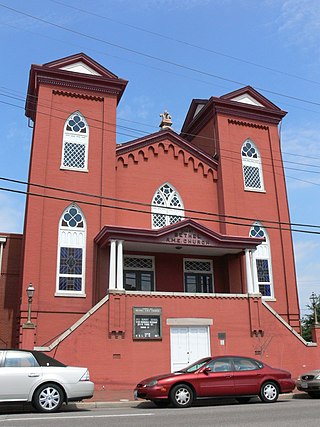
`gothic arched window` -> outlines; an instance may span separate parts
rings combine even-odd
[[[247,139],[242,146],[241,152],[244,183],[245,190],[262,191],[264,190],[264,188],[261,159],[259,151],[253,142],[249,139]]]
[[[86,238],[86,225],[84,216],[81,210],[75,203],[66,208],[61,217],[59,223],[58,249],[57,264],[57,280],[56,295],[84,295],[85,291],[85,260]]]
[[[85,119],[81,113],[78,111],[69,116],[64,127],[62,157],[61,168],[64,169],[87,171],[88,167],[88,153],[89,131],[88,125]]]
[[[274,295],[272,276],[271,254],[269,238],[267,233],[260,223],[257,222],[251,227],[249,236],[252,237],[265,238],[265,241],[259,245],[252,255],[253,267],[254,287],[259,290],[263,297],[267,297],[272,298]]]
[[[152,228],[154,229],[163,227],[172,224],[174,224],[180,221],[184,218],[184,208],[183,203],[179,194],[169,183],[164,183],[155,193],[152,202]]]

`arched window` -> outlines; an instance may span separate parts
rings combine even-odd
[[[260,223],[256,222],[252,227],[250,231],[250,237],[265,238],[265,241],[259,245],[252,255],[253,267],[254,287],[259,290],[263,297],[267,297],[271,298],[275,296],[274,295],[272,275],[271,254],[269,238],[267,233]]]
[[[181,198],[179,194],[169,183],[164,183],[155,193],[152,202],[152,228],[154,229],[163,227],[167,225],[174,224],[180,221],[184,218],[184,207]]]
[[[264,191],[264,187],[262,169],[261,159],[260,154],[257,148],[253,142],[249,139],[247,139],[242,146],[241,154],[242,158],[242,163],[244,182],[244,186],[246,190],[260,191]]]
[[[81,210],[75,203],[65,209],[60,219],[59,226],[58,246],[57,267],[57,280],[56,295],[84,295],[85,291],[85,260],[86,238],[86,225],[84,216]]]
[[[81,113],[78,111],[70,115],[66,122],[64,127],[63,140],[62,159],[61,168],[65,169],[87,171],[88,167],[88,152],[89,132],[89,128],[85,119]]]

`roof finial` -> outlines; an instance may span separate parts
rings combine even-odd
[[[161,116],[162,118],[161,122],[159,126],[161,129],[162,130],[167,129],[171,129],[172,123],[171,117],[169,113],[165,110],[164,113],[160,114],[160,118]]]

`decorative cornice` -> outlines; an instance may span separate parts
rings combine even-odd
[[[268,130],[269,128],[269,126],[261,125],[258,124],[241,121],[240,120],[228,119],[228,123],[236,125],[250,127],[259,129]]]
[[[117,155],[117,161],[119,166],[128,167],[129,164],[138,164],[140,160],[146,161],[150,159],[158,156],[161,151],[167,154],[171,153],[175,159],[181,159],[185,166],[191,166],[195,172],[202,171],[203,176],[206,177],[211,176],[213,180],[217,180],[217,173],[215,164],[210,165],[202,159],[200,159],[186,150],[170,141],[160,141],[152,144],[144,145],[139,147],[135,150],[128,151]]]
[[[102,97],[94,96],[83,94],[72,92],[61,91],[57,90],[53,90],[52,92],[54,95],[58,95],[63,96],[77,98],[90,100],[97,101],[103,101],[103,99]]]

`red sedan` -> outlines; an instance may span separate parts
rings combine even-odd
[[[152,401],[158,406],[166,406],[171,403],[176,407],[189,407],[197,399],[220,397],[234,397],[240,402],[248,402],[251,397],[258,396],[264,403],[271,403],[276,401],[280,393],[289,393],[295,388],[295,383],[292,379],[290,372],[281,369],[273,368],[253,358],[237,356],[218,356],[204,358],[177,372],[151,377],[139,382],[134,392],[135,398],[140,398]]]

